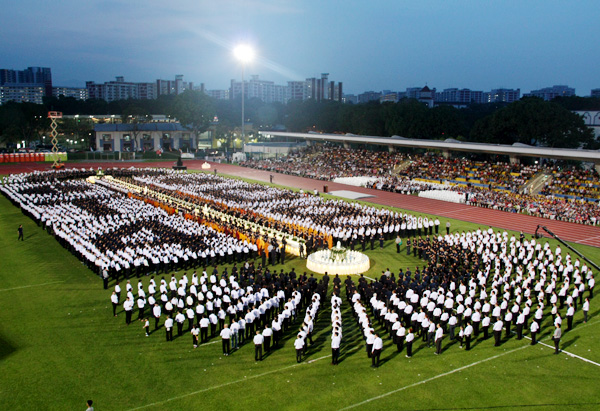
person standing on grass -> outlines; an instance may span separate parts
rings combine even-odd
[[[437,355],[441,354],[442,343],[443,335],[443,330],[440,324],[438,322],[437,327],[435,334],[435,342],[436,350],[435,354]]]
[[[575,310],[573,306],[573,304],[569,304],[569,306],[566,313],[567,323],[567,331],[568,331],[572,330],[573,326],[573,320],[575,312]]]
[[[166,341],[172,341],[173,339],[173,325],[174,321],[173,320],[169,315],[165,321],[166,339]]]
[[[561,326],[558,322],[555,326],[555,328],[552,339],[553,339],[555,347],[555,351],[554,354],[558,355],[560,350],[559,347],[560,341],[562,334]]]
[[[116,317],[117,317],[116,311],[117,307],[119,304],[118,296],[117,296],[116,292],[113,291],[112,295],[111,296],[111,301],[113,308],[113,316]]]
[[[253,342],[255,347],[255,361],[262,361],[263,348],[263,344],[265,340],[264,336],[261,334],[260,330],[256,330],[255,335],[253,338]]]
[[[200,328],[201,342],[204,343],[208,340],[208,330],[210,322],[206,316],[202,315],[202,316],[199,322]]]
[[[296,351],[296,358],[298,364],[302,361],[302,355],[304,348],[305,344],[301,334],[297,334],[297,338],[294,342],[294,346]]]
[[[117,296],[117,300],[120,301],[121,288],[118,281],[117,281],[115,285],[114,290]]]
[[[459,343],[459,347],[462,349],[463,348],[464,334],[464,327],[462,326],[460,326],[457,338],[456,338]]]
[[[238,322],[234,320],[235,321],[232,321],[230,325],[231,337],[231,347],[229,347],[233,350],[237,350],[239,347],[239,340],[238,335],[239,337],[240,326]]]
[[[536,339],[537,333],[539,330],[539,326],[537,322],[536,321],[532,321],[530,328],[531,336],[531,345],[536,345],[537,341]]]
[[[230,351],[230,345],[231,331],[228,324],[225,324],[223,329],[221,330],[220,335],[222,339],[222,343],[223,355],[228,356]]]
[[[273,330],[270,328],[268,324],[266,324],[263,331],[262,330],[262,335],[264,338],[264,351],[265,353],[269,352],[271,344],[271,339],[273,334]]]
[[[87,406],[86,411],[94,411],[94,409],[92,405],[93,405],[93,401],[91,400],[87,400],[86,405]]]
[[[103,286],[105,290],[108,289],[109,275],[106,267],[105,265],[102,269],[102,272]]]
[[[155,319],[155,331],[158,327],[161,315],[162,310],[159,304],[157,303],[156,302],[153,308],[153,315]]]
[[[23,227],[21,223],[18,228],[18,240],[24,241]]]
[[[339,362],[339,358],[341,339],[338,333],[339,332],[334,332],[334,333],[331,338],[332,358],[332,365],[337,365]]]
[[[485,316],[481,321],[483,333],[483,339],[486,340],[489,338],[489,328],[491,324],[491,320],[489,316]]]
[[[405,327],[404,327],[401,322],[400,326],[396,332],[396,338],[397,352],[401,352],[403,349],[406,336],[406,331]]]
[[[199,334],[200,332],[197,324],[194,324],[193,327],[190,332],[192,336],[193,342],[193,348],[197,348],[198,346],[198,340]]]
[[[145,318],[140,321],[143,321],[144,323],[143,327],[145,332],[145,336],[148,337],[149,335],[149,319],[147,318]]]
[[[131,322],[133,307],[133,301],[128,297],[126,301],[123,303],[123,307],[126,315],[126,323],[128,326]]]
[[[493,326],[493,329],[495,341],[495,346],[500,346],[502,329],[503,329],[503,325],[504,325],[502,320],[499,316]]]
[[[408,333],[405,340],[406,342],[406,350],[407,348],[406,358],[411,358],[412,356],[412,347],[415,336],[414,338],[413,328],[409,328]]]
[[[379,367],[380,360],[380,356],[383,348],[383,341],[378,334],[375,334],[375,337],[372,348],[372,356],[371,354],[372,360],[372,367],[375,368]]]
[[[400,248],[402,244],[402,240],[400,236],[401,235],[397,235],[396,240],[395,239],[397,253],[400,253]]]
[[[587,323],[588,319],[588,314],[590,307],[589,298],[586,297],[584,302],[582,308],[584,319],[584,323]]]

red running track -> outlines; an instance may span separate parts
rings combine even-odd
[[[389,192],[306,178],[242,167],[229,164],[209,163],[212,170],[217,169],[219,173],[265,182],[269,182],[269,176],[273,175],[273,183],[311,191],[316,189],[322,192],[324,185],[328,185],[330,191],[345,190],[358,192],[373,196],[361,199],[363,201],[388,206],[398,207],[419,213],[435,215],[479,224],[483,227],[490,226],[533,234],[538,225],[546,226],[559,237],[564,240],[596,247],[600,247],[600,227],[553,220],[484,208],[452,203]],[[66,168],[94,168],[101,167],[105,169],[115,167],[169,167],[173,162],[124,162],[72,163],[65,163]],[[51,169],[48,163],[10,163],[0,165],[0,174],[9,174]],[[189,168],[200,170],[205,161],[201,160],[187,160],[183,163]]]

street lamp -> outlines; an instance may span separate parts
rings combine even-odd
[[[234,50],[234,54],[237,59],[242,63],[242,73],[241,92],[242,104],[241,102],[242,114],[242,129],[241,131],[242,141],[244,141],[245,126],[244,99],[245,101],[244,90],[244,72],[245,64],[251,62],[254,56],[254,50],[250,46],[246,45],[238,45]]]

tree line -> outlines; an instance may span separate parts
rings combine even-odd
[[[362,135],[415,138],[420,139],[456,139],[462,141],[507,144],[519,143],[552,147],[599,149],[591,130],[584,125],[583,118],[570,110],[600,110],[600,99],[579,97],[558,98],[548,102],[531,96],[510,104],[474,104],[464,108],[442,105],[430,108],[413,99],[405,99],[395,103],[378,101],[361,104],[344,104],[333,101],[291,101],[287,104],[263,102],[255,98],[245,101],[246,121],[252,123],[255,130],[269,130],[282,124],[288,131],[297,132],[349,133]],[[38,141],[41,135],[49,132],[48,111],[59,111],[66,115],[80,114],[83,120],[88,115],[116,115],[126,122],[140,123],[151,120],[153,114],[165,114],[177,119],[194,134],[204,132],[218,118],[215,129],[217,138],[230,134],[241,125],[241,100],[217,100],[197,91],[187,91],[179,95],[165,95],[153,100],[123,100],[110,102],[94,99],[80,101],[73,98],[57,97],[48,98],[41,104],[11,102],[0,106],[0,143]],[[65,119],[59,123],[59,133],[90,137],[93,125],[81,120]]]

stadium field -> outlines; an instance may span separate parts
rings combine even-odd
[[[581,310],[576,313],[574,329],[563,334],[561,355],[552,355],[550,318],[545,318],[540,344],[531,347],[529,340],[504,339],[500,347],[494,347],[493,339],[476,341],[468,352],[444,338],[442,355],[438,356],[420,340],[416,341],[412,359],[397,353],[390,340],[385,338],[381,366],[374,370],[365,352],[364,342],[345,298],[343,306],[344,335],[339,366],[331,366],[329,302],[323,302],[315,328],[316,336],[303,363],[296,363],[292,331],[285,336],[284,344],[260,362],[255,362],[253,346],[247,343],[227,358],[221,354],[220,338],[216,337],[194,349],[189,333],[167,344],[163,327],[145,337],[141,322],[135,321],[127,327],[122,309],[113,317],[109,290],[103,290],[100,279],[4,197],[0,198],[0,410],[61,410],[85,409],[85,401],[93,398],[95,410],[176,410],[199,409],[239,410],[254,409],[311,409],[326,410],[359,409],[435,410],[522,409],[548,410],[567,409],[600,410],[600,305],[597,298],[591,300],[590,320],[584,325]],[[394,241],[388,241],[383,249],[367,250],[373,266],[365,275],[373,278],[389,267],[392,271],[424,264],[422,260],[395,253]],[[290,258],[274,268],[306,272],[304,259]],[[576,244],[577,249],[596,262],[600,262],[600,249]],[[477,229],[476,225],[452,219],[452,230]],[[17,226],[24,225],[25,241],[17,242]],[[150,277],[143,277],[146,287]]]

